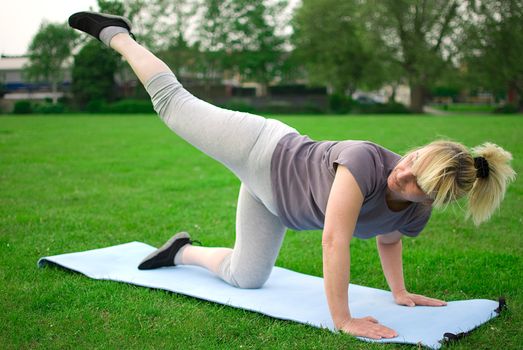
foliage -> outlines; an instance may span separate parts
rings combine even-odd
[[[120,114],[128,114],[141,113],[139,114],[155,113],[152,104],[150,100],[133,100],[128,99],[124,100],[121,100],[113,103],[108,106],[107,112],[111,113]]]
[[[233,98],[220,106],[224,108],[235,111],[243,112],[248,113],[255,113],[256,111],[255,107],[247,101],[242,99]]]
[[[275,21],[277,14],[283,10],[285,2],[280,0],[274,1],[270,4],[262,1],[254,2],[247,0],[236,0],[232,2],[232,10],[236,15],[232,24],[232,33],[229,31],[229,41],[228,48],[233,50],[229,55],[234,69],[246,80],[255,81],[267,85],[272,78],[277,74],[280,69],[284,39],[275,32],[277,23]]]
[[[130,1],[126,1],[126,5],[137,10],[133,19],[133,24],[137,30],[136,34],[138,41],[150,49],[156,52],[166,51],[170,48],[177,47],[177,43],[183,42],[187,43],[190,35],[189,30],[194,24],[196,11],[201,5],[201,0],[153,0],[145,2],[142,0],[134,0]],[[171,54],[177,54],[174,50]]]
[[[25,70],[26,76],[31,80],[42,80],[51,83],[53,93],[57,93],[57,84],[63,81],[64,77],[64,65],[71,56],[71,52],[74,45],[77,34],[66,24],[58,24],[43,22],[40,27],[39,30],[32,40],[28,50],[29,59],[29,63]]]
[[[329,96],[329,106],[332,113],[341,114],[346,114],[351,112],[356,102],[349,96],[344,94],[340,94],[334,93]]]
[[[111,103],[109,103],[102,99],[95,99],[88,102],[85,107],[86,111],[92,114],[144,114],[155,113],[150,100],[142,100],[126,99],[118,101]]]
[[[66,106],[62,103],[58,102],[56,103],[52,103],[48,101],[41,103],[35,103],[33,106],[33,113],[40,114],[61,114],[67,111],[67,110]]]
[[[366,3],[366,15],[373,31],[380,33],[383,47],[389,51],[391,59],[395,60],[401,67],[411,89],[411,110],[421,112],[424,104],[428,88],[438,77],[443,71],[451,66],[453,57],[457,51],[456,42],[458,34],[458,15],[461,10],[459,6],[460,0],[449,1],[445,0],[424,1],[420,0],[388,0],[380,2],[372,2]]]
[[[329,85],[337,95],[347,93],[351,95],[362,83],[366,75],[367,68],[374,57],[372,48],[365,42],[368,37],[364,31],[364,24],[360,17],[361,9],[355,0],[340,1],[334,0],[315,0],[305,2],[297,9],[293,21],[294,32],[292,42],[296,48],[297,54],[306,65],[311,82]]]
[[[513,104],[506,104],[496,108],[493,113],[511,114],[516,113],[521,110],[519,108],[519,107]]]
[[[283,62],[283,48],[284,38],[275,32],[278,24],[275,20],[285,6],[285,2],[280,0],[271,3],[242,0],[229,0],[225,1],[205,0],[203,10],[199,17],[196,46],[198,50],[206,54],[201,56],[205,61],[201,64],[203,75],[209,79],[215,78],[218,72],[228,70],[233,74],[238,74],[245,80],[256,81],[265,86],[281,71]]]
[[[0,81],[0,98],[2,98],[5,94],[7,92],[6,90],[5,83],[2,81]]]
[[[112,101],[115,97],[115,85],[114,76],[120,59],[117,53],[106,47],[97,41],[91,40],[81,49],[75,57],[72,73],[73,82],[72,87],[76,102],[81,106],[83,106],[90,101],[100,100],[105,101]]]
[[[523,56],[523,3],[518,0],[497,0],[485,2],[472,2],[469,8],[471,16],[464,24],[465,35],[462,44],[462,61],[467,69],[467,77],[473,86],[480,86],[493,90],[516,90],[519,96],[514,103],[519,103],[519,109],[523,111],[523,66],[520,61]]]
[[[13,110],[14,115],[15,114],[29,114],[33,112],[33,107],[31,101],[25,100],[22,100],[15,102]]]
[[[97,0],[97,2],[100,12],[116,15],[123,16],[125,15],[125,6],[123,2],[118,0]]]
[[[181,35],[172,41],[167,49],[158,52],[157,56],[165,62],[168,66],[173,68],[180,78],[185,74],[197,71],[197,62],[199,54],[195,48],[189,45],[182,35]]]

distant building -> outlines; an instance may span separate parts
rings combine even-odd
[[[209,102],[226,106],[232,102],[231,108],[236,108],[244,104],[261,109],[266,108],[290,111],[294,109],[311,110],[328,110],[328,96],[325,88],[308,88],[304,82],[297,82],[289,85],[280,85],[277,80],[267,87],[255,82],[242,82],[239,76],[225,76],[217,77],[211,80],[200,77],[196,74],[189,72],[181,72],[178,78],[191,93]],[[71,60],[64,68],[64,80],[58,84],[58,91],[54,95],[51,89],[51,84],[47,82],[31,82],[24,77],[24,68],[29,62],[29,58],[25,56],[0,56],[0,82],[3,92],[3,97],[0,93],[0,110],[11,112],[16,101],[25,100],[38,101],[59,99],[69,94],[72,84],[72,65]],[[146,91],[138,92],[139,82],[134,74],[127,68],[115,74],[115,82],[117,86],[119,97],[128,98],[148,98]]]
[[[3,99],[8,101],[27,100],[43,100],[63,97],[68,90],[71,84],[71,74],[69,68],[64,68],[64,81],[59,84],[58,91],[54,95],[51,91],[51,85],[46,82],[31,82],[26,80],[23,73],[24,67],[29,63],[29,58],[25,56],[0,56],[0,83],[3,85],[4,93]]]

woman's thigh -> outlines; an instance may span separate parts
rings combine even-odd
[[[169,128],[192,145],[229,168],[242,182],[246,183],[252,194],[266,205],[272,213],[276,215],[276,205],[272,193],[270,178],[270,164],[274,150],[279,140],[288,133],[297,133],[295,129],[279,121],[247,113],[232,111],[217,107],[195,97],[186,90],[178,81],[173,73],[165,72],[152,77],[145,87],[151,96],[154,108]]]

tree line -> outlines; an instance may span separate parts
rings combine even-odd
[[[519,0],[466,1],[462,0],[304,0],[292,8],[287,1],[209,0],[144,1],[140,0],[111,1],[98,0],[99,11],[129,17],[135,26],[133,30],[138,41],[152,50],[180,75],[188,74],[208,83],[234,77],[244,81],[258,82],[265,91],[270,84],[287,84],[302,80],[314,85],[326,86],[332,95],[351,96],[356,89],[370,90],[387,85],[394,87],[408,83],[411,93],[411,111],[421,112],[431,92],[438,88],[454,90],[489,91],[501,96],[510,95],[510,102],[523,111],[523,66],[519,63],[523,54],[523,2]],[[43,23],[28,49],[30,63],[26,70],[29,78],[51,82],[53,89],[63,79],[60,67],[72,58],[72,91],[77,103],[84,104],[91,100],[114,99],[114,72],[123,72],[125,66],[117,55],[98,42],[79,35],[65,24]]]

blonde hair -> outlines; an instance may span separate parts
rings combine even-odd
[[[516,174],[509,163],[512,159],[512,155],[497,145],[488,142],[474,148],[470,151],[460,143],[443,140],[439,140],[409,152],[406,156],[418,151],[418,156],[412,165],[412,170],[421,189],[433,199],[433,207],[438,208],[444,207],[450,203],[466,196],[468,200],[466,219],[471,218],[476,226],[489,219],[500,204],[504,197],[507,185],[515,179]],[[477,176],[474,158],[479,156],[486,159],[489,169],[488,176],[481,178]]]

